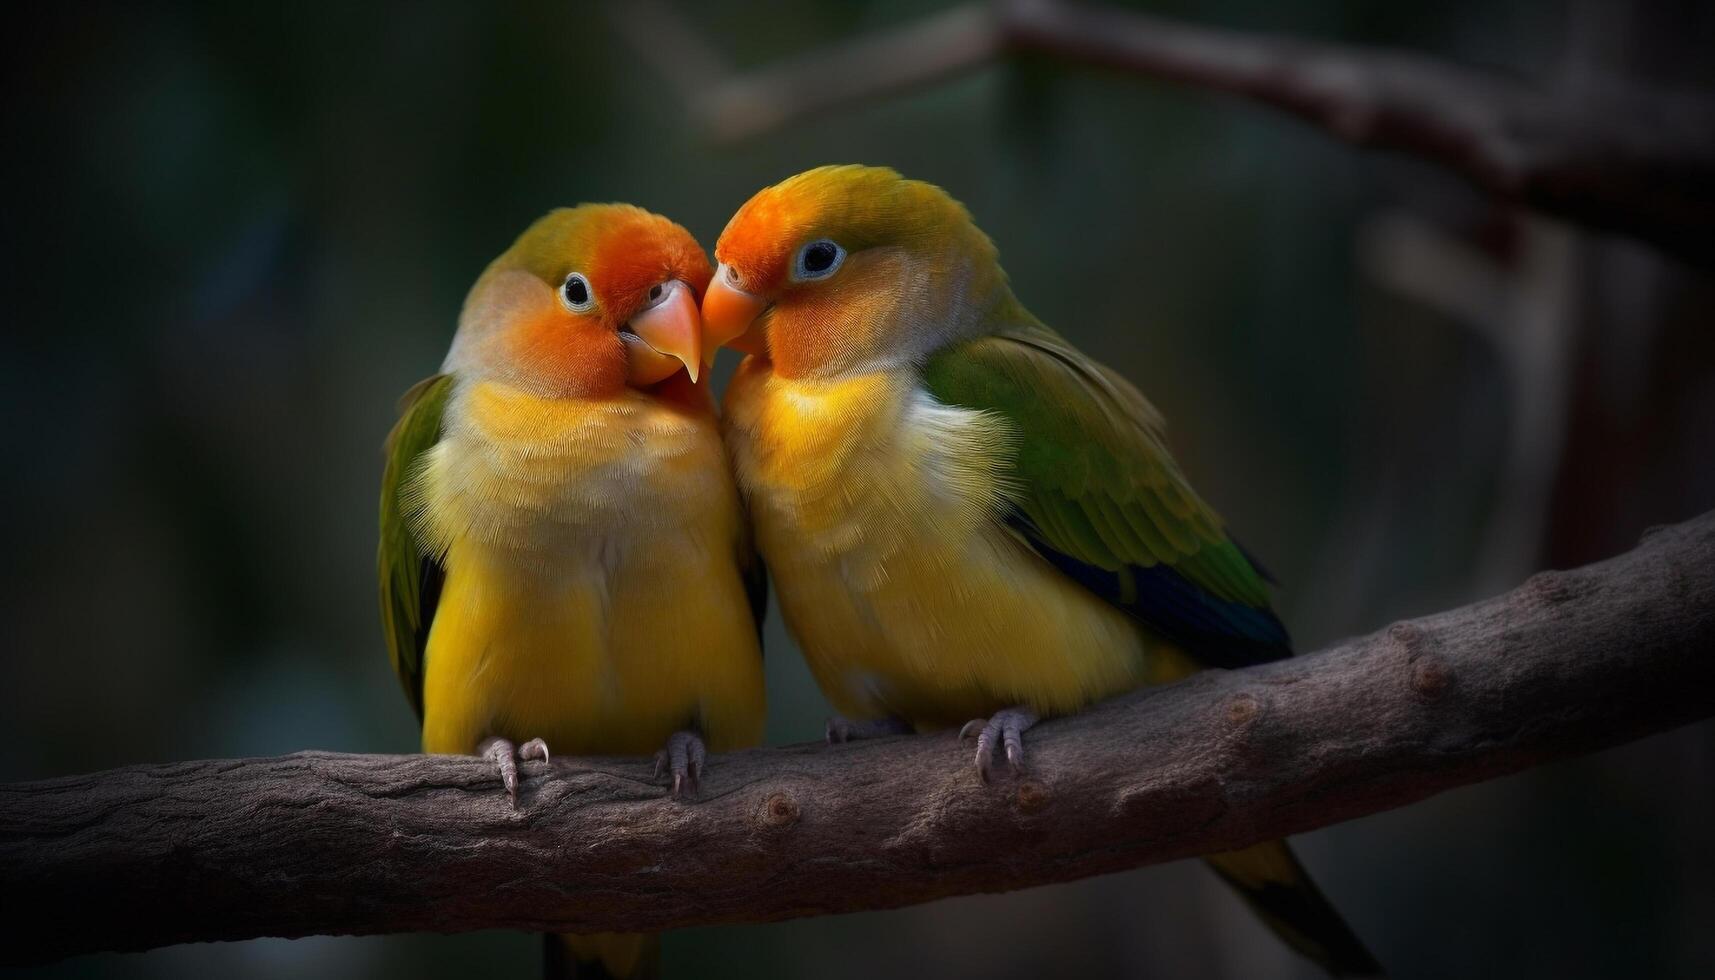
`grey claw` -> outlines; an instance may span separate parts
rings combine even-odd
[[[1016,776],[1025,774],[1025,753],[1022,735],[1038,721],[1037,715],[1027,708],[1015,707],[1002,710],[989,719],[973,719],[960,730],[961,739],[976,735],[977,739],[975,762],[979,777],[984,784],[990,782],[994,766],[994,755],[997,742],[1002,745],[1009,769]]]
[[[478,754],[496,765],[508,797],[513,807],[517,807],[519,783],[518,760],[539,759],[545,763],[549,761],[549,751],[543,739],[536,737],[520,747],[505,738],[491,737],[482,741],[478,746]]]
[[[537,759],[546,763],[550,763],[551,759],[548,747],[543,739],[538,737],[532,739],[519,747],[517,754],[519,758],[524,760]]]
[[[693,796],[698,792],[706,760],[706,747],[698,734],[688,731],[679,731],[670,736],[666,748],[656,754],[654,776],[658,778],[666,771],[672,774],[670,795],[679,799],[688,793]]]
[[[514,744],[506,739],[495,737],[486,740],[479,745],[479,754],[496,765],[504,787],[511,803],[516,809],[518,789],[518,778]]]
[[[980,780],[985,783],[991,782],[995,737],[999,728],[999,721],[990,721],[983,726],[977,736],[976,757],[976,764]]]
[[[1022,734],[1019,729],[1010,727],[1003,727],[1003,742],[1009,767],[1015,775],[1022,775],[1024,771],[1024,750],[1022,742]]]

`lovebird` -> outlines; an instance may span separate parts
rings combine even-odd
[[[1288,634],[1272,610],[1264,576],[1190,485],[1165,446],[1162,418],[1131,383],[1077,349],[1027,311],[1013,294],[991,241],[947,192],[884,168],[833,165],[808,171],[756,193],[730,220],[716,246],[717,269],[702,305],[706,345],[728,345],[747,353],[724,398],[723,431],[782,614],[823,691],[840,715],[828,722],[828,740],[963,726],[985,782],[999,763],[1023,771],[1026,731],[1039,720],[1206,667],[1237,667],[1291,655]],[[1281,841],[1207,859],[1284,940],[1337,975],[1377,975],[1379,966]]]
[[[586,205],[549,212],[488,266],[467,295],[442,371],[409,390],[387,444],[380,505],[380,607],[393,664],[420,722],[425,753],[479,754],[493,761],[512,805],[517,805],[519,763],[560,754],[657,754],[657,774],[670,771],[673,795],[695,791],[708,752],[759,744],[766,716],[759,629],[767,589],[728,464],[704,370],[698,304],[711,274],[707,256],[687,231],[665,218],[628,205]],[[546,937],[550,972],[631,977],[652,975],[659,960],[655,936]]]

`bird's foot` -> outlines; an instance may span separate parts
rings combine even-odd
[[[679,798],[687,794],[695,795],[698,791],[706,757],[706,746],[698,733],[690,731],[678,731],[669,737],[666,747],[656,754],[654,775],[657,779],[665,773],[671,773],[672,779],[671,796]]]
[[[1003,746],[1007,763],[1014,776],[1025,773],[1025,756],[1022,735],[1040,720],[1036,713],[1022,706],[1015,706],[998,712],[988,719],[978,718],[967,723],[960,731],[961,740],[975,735],[977,739],[975,760],[978,773],[983,782],[989,782],[994,768],[994,756],[997,743]]]
[[[539,759],[548,764],[550,755],[547,745],[541,738],[534,738],[519,746],[504,738],[490,737],[478,744],[477,753],[496,765],[510,801],[516,809],[519,783],[518,761]]]
[[[891,716],[878,719],[855,721],[839,716],[833,716],[826,721],[825,737],[828,744],[838,744],[852,741],[912,733],[914,729],[910,723],[899,717]]]

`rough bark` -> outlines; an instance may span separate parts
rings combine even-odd
[[[1031,774],[985,787],[973,772],[970,747],[950,735],[896,738],[837,747],[807,745],[714,757],[699,800],[671,801],[641,760],[565,759],[529,766],[518,810],[509,807],[490,766],[471,758],[306,753],[278,758],[151,765],[0,788],[0,869],[4,959],[13,962],[199,940],[505,927],[538,930],[641,930],[892,907],[955,895],[1022,888],[1246,845],[1396,807],[1447,789],[1680,725],[1715,713],[1715,514],[1650,533],[1635,551],[1576,571],[1540,573],[1506,596],[1394,626],[1309,656],[1235,672],[1214,672],[1115,701],[1031,732]]]

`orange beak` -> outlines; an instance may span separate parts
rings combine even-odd
[[[735,277],[727,265],[722,264],[716,271],[705,294],[702,305],[703,335],[705,345],[712,351],[724,345],[749,354],[767,355],[766,331],[756,323],[757,318],[768,305],[764,298],[740,289],[734,283]]]
[[[685,283],[675,280],[662,284],[663,294],[656,302],[634,316],[628,324],[630,335],[622,335],[628,354],[628,380],[635,386],[651,385],[666,379],[683,366],[693,383],[697,381],[701,370],[702,334],[697,307],[691,290]]]

